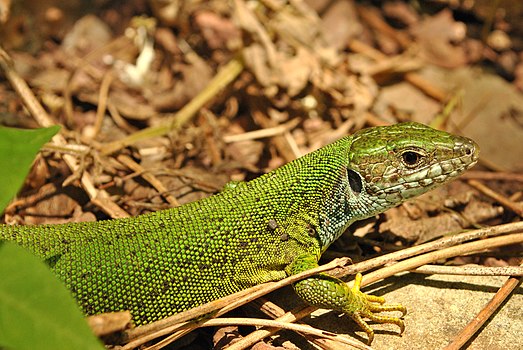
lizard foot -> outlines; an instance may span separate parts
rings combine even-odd
[[[371,344],[374,338],[374,332],[372,329],[363,318],[364,317],[379,323],[387,323],[396,324],[400,329],[400,334],[403,333],[405,326],[403,321],[400,317],[382,316],[374,314],[385,311],[398,311],[402,312],[402,318],[407,312],[406,308],[400,304],[391,304],[385,305],[385,298],[376,296],[364,294],[360,289],[362,276],[359,272],[355,278],[354,286],[352,288],[352,292],[361,299],[365,307],[359,309],[351,312],[347,312],[356,323],[367,333],[369,346]]]

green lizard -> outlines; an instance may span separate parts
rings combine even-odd
[[[130,309],[136,324],[141,325],[166,317],[260,283],[278,280],[317,266],[321,255],[353,222],[373,216],[444,183],[457,176],[477,162],[479,149],[472,140],[433,129],[418,123],[402,123],[397,125],[364,129],[311,153],[254,180],[232,186],[213,196],[175,208],[129,218],[95,222],[32,226],[14,226],[0,225],[0,239],[12,240],[44,259],[72,293],[85,313],[89,315]],[[402,305],[382,305],[385,300],[359,292],[359,285],[350,290],[342,281],[324,274],[319,274],[294,284],[295,292],[309,304],[341,311],[352,317],[368,335],[370,344],[375,334],[362,317],[378,322],[397,324],[403,332],[404,324],[400,318],[375,315],[382,311],[406,311]]]

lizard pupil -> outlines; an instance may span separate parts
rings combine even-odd
[[[421,155],[415,152],[409,151],[402,153],[402,158],[405,164],[411,166],[412,166],[416,165],[419,161],[421,157]]]
[[[354,171],[350,169],[348,169],[348,173],[347,175],[349,183],[349,185],[353,192],[358,193],[360,193],[362,189],[362,183],[359,174]]]

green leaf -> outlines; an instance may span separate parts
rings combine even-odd
[[[54,126],[46,128],[27,130],[4,127],[0,126],[0,215],[9,202],[16,194],[22,185],[38,152],[42,146],[52,138],[59,130],[60,126]]]
[[[0,349],[14,349],[18,350],[33,349],[49,350],[70,349],[94,349],[99,350],[103,348],[87,325],[76,303],[68,291],[43,262],[24,249],[11,242],[0,242]]]

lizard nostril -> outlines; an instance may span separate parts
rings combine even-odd
[[[467,140],[468,142],[463,143],[462,151],[461,151],[465,156],[470,157],[471,157],[474,162],[479,158],[479,147],[475,142],[471,140]]]
[[[465,143],[464,146],[464,152],[467,156],[471,156],[474,152],[475,151],[475,147],[474,144],[470,143]]]

